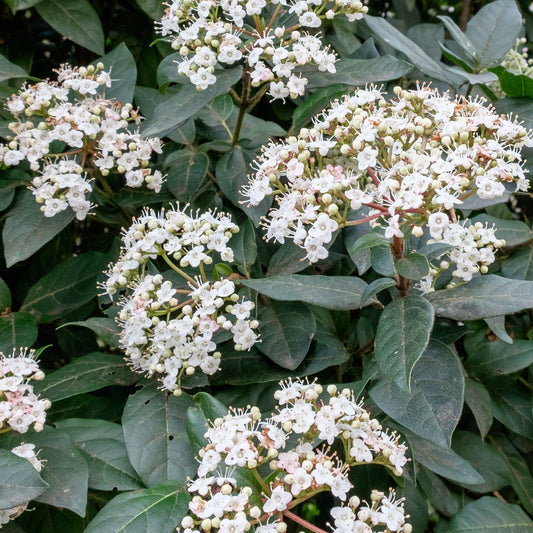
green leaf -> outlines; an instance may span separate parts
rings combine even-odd
[[[8,286],[4,280],[0,277],[0,314],[3,314],[7,310],[11,308],[12,303],[12,299],[11,292]]]
[[[451,85],[457,84],[457,77],[448,72],[442,64],[434,60],[424,52],[425,51],[408,38],[385,19],[380,17],[375,17],[366,15],[364,20],[373,33],[383,41],[397,50],[405,54],[416,67],[426,75],[435,79],[449,83]]]
[[[20,310],[31,312],[40,323],[48,323],[58,319],[63,315],[80,307],[97,296],[96,276],[104,269],[108,259],[104,254],[97,252],[87,252],[81,255],[70,258],[62,262],[30,288],[22,306]]]
[[[446,16],[437,16],[438,19],[441,20],[453,39],[461,48],[466,54],[469,60],[471,61],[476,52],[476,49],[469,39],[463,32],[455,23],[452,19]]]
[[[54,372],[47,374],[44,380],[34,383],[34,391],[52,402],[85,393],[97,390],[110,385],[130,385],[138,378],[120,356],[103,353],[91,353],[80,358]]]
[[[486,68],[500,62],[508,51],[513,47],[522,29],[522,16],[514,0],[497,0],[488,4],[479,10],[468,22],[465,35],[475,49],[474,55],[477,67]]]
[[[172,395],[168,396],[155,387],[148,386],[141,389],[128,397],[122,419],[126,446],[131,463],[144,484],[149,487],[168,481],[176,481],[185,485],[188,476],[193,476],[196,471],[196,465],[191,447],[188,442],[186,431],[185,417],[187,408],[193,404],[192,398],[184,393],[180,398]]]
[[[499,112],[507,114],[514,114],[520,117],[520,120],[524,122],[524,127],[529,128],[533,128],[533,108],[531,105],[531,98],[525,98],[518,99],[510,98],[505,98],[497,101],[496,106]]]
[[[260,325],[261,341],[256,347],[277,364],[286,369],[293,370],[297,368],[304,359],[308,351],[316,330],[316,324],[314,316],[307,306],[299,303],[276,302],[260,306],[258,318]]]
[[[14,78],[26,78],[29,76],[24,69],[14,63],[10,62],[7,58],[0,54],[0,82]]]
[[[5,0],[5,2],[11,9],[13,13],[22,10],[28,9],[32,7],[36,4],[42,0]]]
[[[307,73],[309,88],[323,87],[327,87],[331,84],[337,84],[341,83],[346,85],[355,86],[364,85],[368,83],[389,81],[398,79],[409,73],[413,68],[411,64],[387,54],[376,58],[366,59],[358,59],[344,58],[335,63],[336,73],[326,75],[322,72],[316,71]]]
[[[121,43],[109,53],[93,63],[94,64],[101,62],[104,64],[106,71],[111,70],[111,77],[113,81],[111,87],[105,89],[105,98],[113,98],[124,103],[132,103],[137,76],[137,69],[134,58],[125,43]]]
[[[530,307],[533,300],[533,281],[517,281],[494,275],[484,275],[475,278],[465,284],[449,289],[436,291],[427,295],[428,300],[434,305],[436,315],[462,321],[472,320],[515,313]]]
[[[490,71],[497,75],[500,83],[501,88],[507,96],[514,98],[529,97],[529,98],[533,97],[533,79],[526,75],[521,75],[510,72],[501,66],[490,68]]]
[[[511,475],[506,463],[504,460],[492,446],[482,441],[479,436],[467,431],[457,430],[454,435],[452,447],[458,454],[469,462],[481,475],[486,480],[482,483],[473,485],[465,485],[469,490],[479,493],[484,493],[496,491],[510,484]]]
[[[513,251],[510,255],[501,265],[502,274],[506,277],[514,279],[533,281],[533,245],[526,246],[520,247]]]
[[[172,153],[170,157],[166,159],[167,173],[166,183],[169,191],[178,199],[186,202],[192,199],[202,184],[206,176],[209,166],[209,157],[204,153],[200,153],[187,148]]]
[[[119,338],[121,329],[118,323],[113,318],[97,317],[91,317],[84,321],[72,322],[65,323],[60,327],[78,326],[87,328],[94,332],[97,336],[109,346],[116,348],[119,346]]]
[[[519,220],[508,220],[495,217],[485,214],[481,214],[471,219],[472,224],[479,222],[490,227],[494,226],[496,230],[497,239],[505,239],[507,247],[514,247],[530,241],[533,239],[533,231],[529,225]]]
[[[144,123],[142,132],[144,136],[153,136],[165,131],[175,128],[197,113],[206,104],[218,96],[227,92],[241,78],[242,72],[242,66],[231,69],[226,69],[217,75],[217,82],[206,89],[201,91],[197,90],[196,86],[191,83],[186,83],[177,94],[171,95],[162,102],[156,106],[154,111],[151,115]]]
[[[108,421],[83,418],[72,418],[57,422],[55,426],[67,433],[85,458],[88,464],[89,472],[88,486],[93,489],[100,490],[117,490],[121,491],[144,488],[129,460],[125,445],[123,431],[120,425]]]
[[[25,533],[33,531],[37,531],[40,533],[83,533],[85,529],[86,521],[85,519],[66,509],[61,509],[44,504],[33,502],[31,504],[31,512],[25,512],[16,520],[16,524],[24,529],[13,530],[9,527],[4,533]],[[10,522],[10,525],[14,522]]]
[[[74,212],[68,209],[57,214],[51,218],[45,218],[31,191],[25,190],[19,195],[16,203],[7,215],[2,234],[6,264],[8,268],[19,262],[28,258],[54,237],[74,219]]]
[[[507,332],[505,328],[505,316],[500,316],[498,317],[490,317],[485,319],[486,324],[497,337],[503,341],[508,344],[512,344],[513,340]]]
[[[229,94],[224,94],[219,96],[209,103],[198,113],[197,118],[210,127],[222,126],[228,128],[227,121],[231,115],[235,108],[232,98]],[[227,132],[229,141],[232,141],[232,131]]]
[[[374,271],[384,277],[394,277],[396,274],[394,266],[394,258],[390,246],[387,247],[379,246],[371,249],[370,252],[371,265]]]
[[[494,416],[498,420],[512,431],[533,440],[533,417],[531,407],[531,395],[518,387],[514,380],[505,376],[499,376],[499,377],[484,381],[490,393]]]
[[[99,512],[86,529],[84,533],[145,533],[149,532],[166,533],[173,533],[183,518],[188,512],[188,504],[191,498],[184,488],[168,485],[162,485],[139,491],[134,491],[116,496]]]
[[[499,434],[493,437],[492,445],[505,462],[509,470],[511,478],[511,483],[519,498],[523,507],[530,513],[533,513],[533,478],[530,473],[527,462],[510,442],[505,435]]]
[[[459,420],[463,406],[464,388],[464,379],[460,365],[451,349],[439,341],[431,340],[426,350],[415,365],[412,372],[411,393],[403,391],[394,383],[392,375],[374,384],[369,393],[379,408],[397,422],[401,424],[417,435],[445,448],[450,445],[453,432]]]
[[[27,438],[30,442],[34,443],[39,451],[39,460],[44,461],[44,467],[41,473],[43,480],[50,485],[36,500],[47,504],[68,509],[80,516],[85,516],[87,500],[88,484],[88,466],[84,458],[73,443],[66,432],[46,426],[41,433],[32,432]]]
[[[349,254],[351,255],[361,250],[374,248],[377,247],[390,247],[392,241],[383,234],[376,231],[372,231],[364,234],[355,241],[349,250]]]
[[[251,170],[250,165],[256,155],[253,151],[245,150],[240,146],[236,146],[221,157],[216,166],[216,175],[218,184],[220,188],[229,201],[243,210],[256,226],[258,225],[262,216],[266,214],[271,203],[272,199],[268,197],[263,200],[258,206],[251,206],[239,203],[245,199],[241,194],[241,189],[249,182],[247,177]]]
[[[430,268],[428,259],[422,254],[416,252],[412,252],[395,262],[395,270],[399,275],[411,280],[419,280],[429,274]]]
[[[419,437],[409,432],[404,432],[413,455],[414,459],[433,472],[445,478],[458,483],[472,484],[481,483],[485,480],[467,461],[462,458],[450,448],[441,447],[428,440]]]
[[[63,36],[81,46],[101,56],[105,54],[104,43],[104,35],[101,23],[97,13],[87,0],[42,0],[36,5],[36,9],[40,16],[56,31]]]
[[[222,417],[226,415],[228,410],[221,402],[209,394],[204,392],[199,392],[194,397],[195,404],[187,409],[186,418],[186,426],[189,442],[195,454],[209,442],[204,436],[209,425],[208,421],[214,422],[216,418]]]
[[[506,503],[494,497],[486,496],[464,506],[453,518],[450,523],[448,528],[447,533],[473,533],[471,532],[512,533],[531,532],[533,529],[533,523],[519,506]]]
[[[363,307],[368,304],[373,297],[380,292],[396,285],[396,281],[394,279],[386,278],[379,278],[368,284],[362,296],[361,307]]]
[[[135,0],[138,6],[149,16],[153,19],[157,21],[161,19],[164,13],[165,5],[158,0]]]
[[[421,486],[431,503],[438,511],[446,516],[450,517],[457,513],[461,504],[459,496],[451,491],[443,480],[428,469],[422,467],[417,470],[417,481]]]
[[[423,296],[408,296],[408,297],[392,301],[383,311],[379,320],[375,341],[375,358],[382,372],[404,391],[411,391],[411,375],[413,368],[426,349],[428,344],[434,320],[434,311],[430,303]]]
[[[490,395],[486,388],[480,383],[470,379],[465,379],[465,402],[473,413],[475,420],[480,432],[481,437],[484,439],[488,433],[493,423],[493,411],[491,403]]]
[[[329,276],[317,275],[311,276],[294,274],[285,276],[273,276],[261,279],[245,280],[240,280],[240,283],[257,291],[271,298],[286,301],[301,301],[334,310],[342,310],[359,309],[361,302],[361,297],[367,285],[362,279],[349,276]]]
[[[187,78],[178,72],[178,65],[183,59],[179,52],[175,52],[163,58],[163,59],[159,64],[157,70],[157,83],[159,87],[161,87],[171,82],[180,82],[187,83]]]
[[[255,229],[252,223],[248,218],[239,224],[239,232],[231,238],[231,241],[230,245],[234,253],[234,262],[237,266],[239,270],[243,275],[248,276],[251,274],[251,269],[257,258],[257,249]]]
[[[11,313],[6,315],[0,316],[0,352],[7,353],[11,353],[13,349],[21,347],[31,347],[37,339],[38,333],[38,328],[34,316],[29,313],[23,312]]]
[[[441,24],[425,23],[421,23],[409,27],[406,34],[408,38],[415,42],[420,47],[434,60],[439,61],[442,55],[439,43],[444,42],[445,34],[444,28]]]
[[[48,485],[41,478],[37,471],[28,460],[18,456],[9,450],[0,449],[0,509],[7,509],[34,499],[44,492]]]

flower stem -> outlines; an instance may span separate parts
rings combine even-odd
[[[178,267],[171,261],[170,260],[164,252],[162,256],[164,260],[172,269],[183,277],[188,281],[195,287],[198,288],[198,284],[195,279],[190,276]]]
[[[306,528],[314,532],[315,533],[326,533],[326,531],[310,523],[288,510],[284,510],[286,511],[283,511],[283,515],[284,515]]]

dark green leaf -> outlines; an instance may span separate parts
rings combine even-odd
[[[10,79],[15,78],[25,78],[29,75],[19,66],[14,63],[10,62],[7,58],[0,54],[0,82]]]
[[[277,246],[275,253],[271,257],[268,265],[267,276],[270,276],[284,274],[292,274],[304,270],[307,266],[306,262],[304,259],[307,253],[304,248],[298,247],[291,239],[282,244]]]
[[[6,264],[8,268],[21,261],[28,258],[54,237],[66,226],[72,221],[75,215],[73,211],[68,209],[57,214],[51,218],[45,218],[32,193],[27,189],[18,197],[18,201],[8,213],[4,226],[2,234]]]
[[[524,127],[529,128],[533,128],[533,108],[531,105],[531,99],[527,98],[515,99],[511,98],[499,99],[495,107],[502,113],[509,114],[513,113],[520,117],[520,120],[524,122]]]
[[[464,387],[464,380],[461,368],[453,352],[445,345],[438,341],[430,340],[426,350],[413,368],[410,394],[400,389],[393,381],[393,376],[389,376],[376,384],[370,391],[370,396],[385,413],[417,435],[433,442],[442,447],[450,446],[452,434],[459,420],[463,405]]]
[[[364,234],[355,241],[349,250],[350,255],[354,254],[360,250],[373,248],[376,247],[390,247],[391,243],[391,239],[387,238],[381,233],[373,231]]]
[[[183,487],[161,485],[140,491],[134,491],[119,495],[112,499],[97,515],[91,522],[84,533],[145,533],[149,532],[166,533],[173,533],[183,518],[188,512],[189,495]]]
[[[426,349],[428,344],[434,320],[434,312],[430,303],[424,298],[420,296],[409,296],[405,298],[394,300],[382,312],[378,325],[375,342],[375,357],[382,372],[404,391],[409,391],[411,387],[411,375],[413,368]]]
[[[164,13],[165,5],[158,0],[135,0],[138,6],[148,15],[155,20],[160,20]]]
[[[3,314],[5,311],[10,309],[12,302],[11,292],[8,286],[2,278],[0,278],[0,314]]]
[[[503,341],[508,344],[512,344],[513,340],[507,332],[505,328],[505,316],[500,316],[498,317],[490,317],[485,319],[486,324],[497,337]]]
[[[296,369],[305,358],[316,330],[316,324],[314,316],[307,306],[299,303],[274,302],[261,306],[258,317],[260,325],[261,341],[256,347],[281,367],[291,370]]]
[[[522,29],[522,16],[513,0],[497,0],[483,7],[468,22],[465,35],[475,49],[474,53],[476,64],[479,68],[486,68],[500,62],[508,51],[513,47]]]
[[[171,95],[163,102],[156,107],[153,113],[145,122],[143,128],[143,136],[153,136],[178,126],[197,113],[206,104],[218,96],[225,93],[241,78],[243,68],[239,66],[233,69],[227,69],[218,74],[216,84],[210,85],[207,89],[200,91],[191,83],[186,83],[177,94]]]
[[[231,238],[231,242],[230,245],[234,253],[234,262],[242,274],[247,276],[251,274],[251,269],[257,258],[257,250],[255,230],[252,223],[248,218],[245,221],[239,224],[239,232]]]
[[[514,247],[532,240],[533,238],[533,231],[529,225],[519,220],[509,220],[498,218],[486,214],[482,214],[475,217],[470,221],[474,224],[479,222],[490,227],[494,226],[496,230],[496,234],[499,239],[504,239],[507,247]]]
[[[452,19],[446,16],[438,16],[437,18],[442,21],[444,25],[454,40],[461,48],[467,55],[468,59],[472,60],[474,55],[476,54],[476,49],[467,36],[463,32],[455,23]]]
[[[18,456],[9,450],[0,449],[0,509],[7,509],[34,499],[44,492],[48,485],[41,478],[37,471],[28,460]]]
[[[320,275],[310,276],[294,274],[285,276],[272,276],[268,278],[248,280],[240,280],[240,283],[274,299],[285,301],[301,301],[334,310],[345,310],[356,309],[360,307],[362,294],[366,287],[366,283],[359,278],[347,276],[326,276]]]
[[[478,532],[480,533],[489,531],[492,533],[524,533],[533,531],[533,523],[519,506],[506,503],[494,497],[486,496],[467,504],[455,515],[451,521],[447,533],[467,533]]]
[[[214,422],[216,418],[225,416],[228,410],[221,402],[209,394],[201,391],[194,396],[195,404],[187,409],[186,418],[186,425],[189,442],[194,452],[198,453],[199,449],[203,447],[207,444],[207,439],[203,436],[209,426],[209,422]]]
[[[491,428],[493,421],[493,411],[490,398],[490,395],[486,388],[480,383],[470,379],[465,379],[465,401],[473,414],[480,432],[481,437],[485,438]]]
[[[134,58],[124,43],[120,43],[117,47],[97,61],[104,64],[106,71],[111,70],[112,86],[105,89],[105,98],[113,98],[124,103],[132,103],[137,76],[137,69]]]
[[[175,152],[167,159],[166,164],[168,168],[166,181],[168,189],[179,200],[187,202],[193,198],[195,193],[202,184],[206,176],[209,166],[209,158],[205,153],[201,153],[188,149],[184,149]]]
[[[412,252],[395,262],[395,270],[399,275],[411,280],[419,280],[429,274],[430,269],[428,259],[422,254],[416,252]]]
[[[166,395],[156,388],[148,385],[129,397],[126,404],[122,420],[126,446],[131,463],[146,486],[150,487],[166,481],[175,481],[184,484],[189,476],[193,476],[197,470],[192,450],[188,442],[186,431],[185,417],[187,408],[193,404],[192,398],[185,394],[179,397]]]
[[[37,339],[38,333],[38,327],[35,318],[32,314],[24,312],[18,312],[0,316],[0,352],[9,353],[13,350],[20,347],[31,347]]]
[[[40,323],[47,323],[57,319],[63,315],[80,307],[89,301],[97,295],[96,277],[104,269],[108,259],[105,255],[98,252],[88,252],[81,255],[69,258],[58,265],[31,287],[20,310],[31,312]]]
[[[428,300],[433,304],[437,316],[452,318],[461,321],[472,320],[514,313],[530,307],[533,300],[533,281],[517,281],[494,275],[483,275],[475,278],[466,284],[450,289],[436,291],[427,295]]]
[[[109,346],[116,348],[119,344],[120,327],[114,319],[102,317],[91,317],[84,321],[74,322],[70,322],[62,325],[61,327],[74,326],[78,326],[88,328],[92,331],[103,341]]]
[[[453,516],[460,508],[460,499],[458,495],[453,493],[442,479],[426,468],[422,467],[417,472],[417,480],[420,484],[432,505],[440,512],[449,517]]]
[[[444,41],[445,34],[444,29],[441,24],[421,23],[410,27],[406,33],[407,37],[413,41],[426,52],[428,56],[437,61],[439,61],[441,57],[441,51],[439,43]]]
[[[89,469],[89,478],[88,482],[89,488],[100,490],[117,490],[122,491],[135,489],[143,487],[129,460],[125,445],[123,432],[121,426],[107,421],[83,418],[72,418],[56,422],[56,427],[68,434],[87,461]]]
[[[502,274],[508,278],[532,281],[533,279],[533,245],[520,247],[513,251],[507,259],[501,265]]]
[[[40,16],[56,31],[63,36],[81,46],[101,56],[105,54],[104,43],[104,36],[102,26],[95,10],[87,0],[42,0],[36,5],[36,9]]]
[[[13,12],[14,13],[18,11],[31,8],[41,0],[5,0],[6,4],[10,7]]]
[[[394,258],[390,246],[386,247],[382,246],[371,248],[370,253],[370,257],[371,265],[374,271],[384,277],[394,277],[396,274],[394,266]]]
[[[396,285],[396,281],[392,279],[388,278],[378,278],[369,284],[366,288],[362,296],[361,307],[363,307],[369,303],[371,298],[380,292]]]
[[[504,434],[499,434],[493,437],[492,445],[497,451],[500,456],[506,463],[510,473],[512,486],[520,499],[522,505],[529,513],[533,513],[533,478],[530,473],[529,467],[526,461],[509,441]]]
[[[52,402],[87,392],[97,390],[110,385],[128,385],[134,382],[137,378],[120,356],[103,353],[92,353],[82,357],[52,373],[47,374],[44,380],[34,384],[34,390],[43,397],[47,398]]]
[[[160,87],[171,82],[182,82],[187,83],[187,78],[178,72],[178,63],[184,60],[179,52],[175,52],[163,58],[163,59],[159,64],[157,70],[157,83]]]
[[[25,533],[33,531],[37,531],[40,533],[83,533],[85,529],[86,521],[85,519],[66,509],[61,509],[44,504],[33,502],[31,505],[31,512],[25,512],[16,520],[16,524],[25,528],[15,530],[7,529],[4,533]],[[14,522],[9,522],[10,526],[15,524]]]
[[[483,341],[478,343],[475,347],[468,352],[468,356],[465,365],[470,375],[477,377],[489,377],[512,373],[527,367],[533,363],[533,341],[527,340],[514,340],[513,344],[509,344],[499,340],[490,342],[483,338]]]

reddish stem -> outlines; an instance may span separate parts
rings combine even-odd
[[[373,181],[376,186],[379,186],[380,184],[379,180],[378,180],[376,175],[371,167],[367,167],[367,171],[369,175]]]
[[[286,510],[282,513],[289,518],[310,530],[316,533],[326,533],[324,530],[318,527],[311,524],[305,520],[288,510]]]
[[[365,217],[361,219],[356,220],[346,221],[344,224],[345,227],[358,225],[369,221],[374,220],[382,216],[382,213],[376,213],[376,214]]]

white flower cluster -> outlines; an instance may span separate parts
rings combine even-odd
[[[359,0],[343,0],[332,2],[325,0],[300,0],[288,3],[284,0],[193,0],[173,0],[168,6],[159,26],[160,33],[164,36],[171,36],[172,47],[184,57],[178,66],[179,73],[186,75],[201,91],[216,82],[216,66],[230,66],[243,60],[251,78],[252,85],[257,87],[269,82],[268,94],[274,99],[294,98],[304,94],[307,79],[297,72],[304,65],[315,65],[319,71],[334,73],[336,57],[328,48],[323,46],[321,39],[301,29],[308,28],[314,31],[321,27],[322,21],[343,14],[351,21],[362,18],[368,10]],[[275,24],[278,17],[282,18],[287,27]]]
[[[34,351],[21,349],[17,356],[15,351],[9,356],[0,353],[0,428],[7,424],[13,430],[19,433],[26,433],[32,424],[35,431],[42,431],[45,420],[47,410],[51,405],[49,400],[41,400],[33,391],[33,387],[30,383],[31,380],[44,380],[44,374],[39,368],[37,362],[34,358]]]
[[[37,457],[34,451],[36,445],[27,443],[16,447],[10,451],[14,454],[29,461],[38,472],[41,472],[42,468],[42,462]],[[21,515],[26,509],[29,502],[25,502],[14,507],[5,509],[0,509],[0,529],[5,524]]]
[[[320,384],[289,380],[281,383],[281,389],[274,394],[280,405],[270,419],[263,421],[258,407],[249,407],[245,410],[230,409],[229,414],[214,421],[212,427],[204,434],[209,443],[199,451],[201,459],[196,479],[190,483],[188,489],[193,495],[189,508],[190,512],[181,523],[184,533],[196,533],[212,531],[242,533],[254,526],[258,533],[284,533],[287,528],[286,519],[294,520],[305,527],[306,522],[290,511],[302,501],[322,491],[328,491],[341,502],[331,510],[333,533],[371,532],[375,526],[387,526],[386,531],[411,532],[411,526],[405,522],[403,500],[395,500],[392,494],[387,497],[382,493],[374,492],[370,504],[362,504],[357,496],[347,497],[353,487],[348,477],[350,468],[359,464],[374,463],[386,465],[399,476],[407,460],[405,456],[406,448],[394,434],[388,434],[375,419],[371,419],[361,403],[357,403],[349,389],[338,392],[335,386],[328,386],[329,401],[325,404],[319,397],[323,390]],[[249,486],[240,487],[231,470],[237,468],[251,469],[261,485],[261,497]],[[328,448],[314,449],[312,443],[315,439],[325,440],[331,445],[338,438],[347,456],[342,460]],[[283,451],[290,433],[303,435],[299,445],[289,450]],[[264,480],[267,473],[256,470],[268,466],[272,471],[268,485]],[[322,531],[314,526],[314,531]]]
[[[500,198],[508,188],[525,191],[529,185],[520,152],[522,146],[533,146],[532,135],[518,123],[499,115],[480,99],[453,99],[448,95],[426,86],[410,91],[395,87],[396,98],[386,100],[381,90],[375,87],[361,89],[339,101],[315,120],[313,128],[301,130],[298,136],[277,144],[272,142],[263,148],[255,173],[242,193],[250,205],[257,205],[267,196],[276,195],[278,204],[265,218],[266,238],[283,243],[287,237],[307,250],[307,259],[313,263],[328,256],[327,246],[337,228],[370,221],[377,225],[385,225],[385,237],[402,239],[410,230],[416,236],[422,236],[424,226],[428,226],[433,236],[438,225],[434,217],[457,224],[455,209],[472,193],[486,200]],[[356,213],[364,206],[365,216]]]
[[[229,240],[239,229],[226,214],[206,212],[191,215],[177,208],[161,212],[147,211],[123,234],[123,246],[119,259],[107,273],[108,279],[104,286],[106,293],[112,296],[119,292],[123,293],[119,321],[122,327],[121,344],[135,370],[159,375],[163,387],[179,395],[182,374],[192,375],[197,367],[210,376],[219,368],[220,356],[214,336],[218,330],[230,332],[236,350],[249,350],[257,340],[258,321],[251,319],[254,303],[238,297],[236,284],[230,279],[208,281],[204,267],[213,263],[212,254],[217,252],[224,261],[233,261],[233,251],[228,245]],[[152,275],[144,273],[148,262],[159,257],[184,279],[185,285],[179,286],[160,274]],[[180,269],[189,267],[198,268],[200,275],[193,278]]]
[[[33,85],[25,84],[17,95],[13,95],[6,103],[7,110],[18,120],[9,124],[11,134],[6,145],[0,143],[0,162],[12,167],[27,159],[31,169],[42,173],[33,179],[31,188],[37,202],[43,204],[42,210],[48,218],[70,207],[78,219],[83,220],[91,209],[89,196],[93,189],[92,178],[87,178],[87,173],[100,174],[103,178],[113,170],[125,176],[126,184],[131,187],[139,187],[144,184],[156,192],[160,190],[163,179],[159,171],[152,171],[149,167],[149,161],[153,153],[161,153],[161,141],[157,138],[142,138],[138,132],[129,130],[129,123],[139,124],[140,117],[131,105],[107,99],[99,93],[102,87],[111,87],[110,73],[103,70],[103,65],[75,68],[65,65],[58,71],[58,82],[46,80]],[[64,143],[65,147],[59,154],[51,153],[55,142]]]

